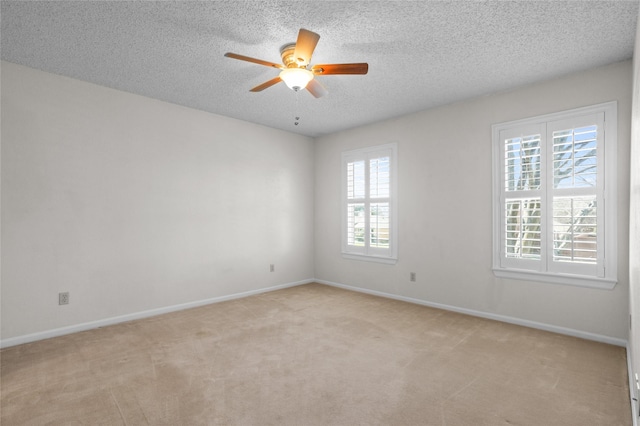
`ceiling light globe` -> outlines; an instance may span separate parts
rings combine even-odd
[[[296,91],[305,88],[308,83],[313,79],[313,74],[311,71],[301,68],[288,68],[281,71],[279,75],[280,79],[284,81],[287,86],[291,89]]]

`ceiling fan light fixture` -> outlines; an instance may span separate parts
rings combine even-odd
[[[296,43],[289,43],[282,46],[280,52],[283,65],[229,52],[225,53],[226,57],[254,63],[265,66],[282,70],[278,76],[250,89],[251,92],[260,92],[283,81],[291,89],[297,92],[302,89],[306,89],[315,99],[326,95],[327,91],[319,81],[314,79],[314,75],[363,75],[368,73],[368,63],[325,64],[310,66],[312,54],[320,37],[317,33],[301,28],[299,32]]]
[[[306,86],[314,77],[312,72],[308,70],[301,68],[286,68],[280,72],[279,76],[282,81],[292,90],[297,91],[305,88]]]

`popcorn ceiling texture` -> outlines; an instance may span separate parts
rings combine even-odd
[[[472,97],[488,94],[631,58],[633,51],[639,2],[635,1],[590,1],[568,2],[492,1],[400,2],[378,1],[319,1],[283,2],[274,0],[255,2],[218,1],[204,2],[45,2],[1,1],[1,58],[10,62],[181,105],[314,137]],[[249,89],[276,76],[278,70],[223,57],[227,51],[280,63],[279,47],[295,40],[301,26],[321,35],[312,63],[369,62],[369,74],[362,76],[326,76],[318,78],[330,93],[318,100],[305,91],[297,94],[281,83],[260,93],[249,93]],[[295,115],[301,116],[300,125],[294,126]]]

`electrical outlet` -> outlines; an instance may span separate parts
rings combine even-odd
[[[416,280],[416,273],[414,272],[410,272],[410,280],[411,282],[415,282]]]
[[[275,266],[274,264],[270,264],[270,272],[274,272],[275,270]]]
[[[59,295],[59,305],[64,305],[69,304],[69,292],[60,292]]]

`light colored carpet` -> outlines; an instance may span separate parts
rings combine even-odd
[[[625,353],[623,348],[314,284],[287,289],[5,349],[1,353],[1,425],[302,425],[591,425],[606,426],[631,424]]]

